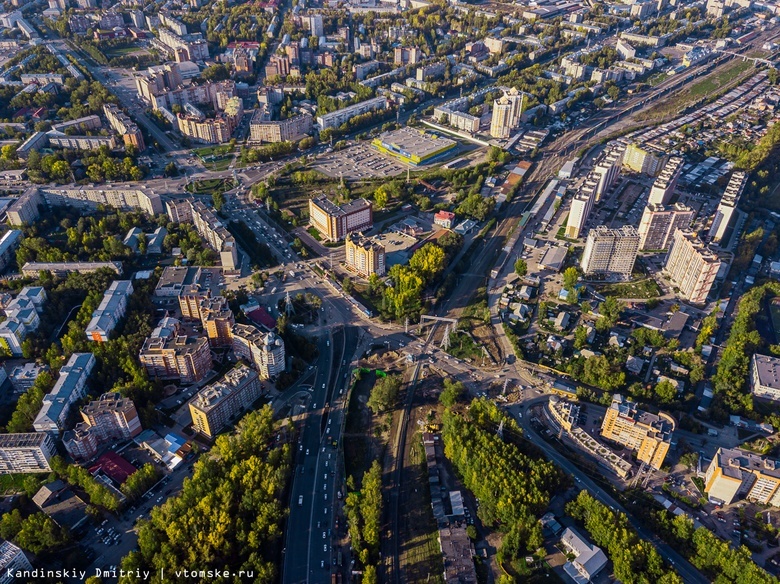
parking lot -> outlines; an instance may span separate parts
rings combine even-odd
[[[342,177],[349,180],[396,176],[404,172],[407,167],[400,162],[374,151],[368,144],[358,144],[336,152],[326,154],[316,160],[312,166],[327,175],[336,178]]]

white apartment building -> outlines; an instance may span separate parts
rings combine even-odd
[[[751,360],[751,392],[757,397],[776,401],[780,401],[780,358],[766,355],[754,354]]]
[[[95,364],[95,356],[91,353],[74,353],[70,358],[65,366],[60,369],[60,375],[51,392],[44,397],[42,407],[32,425],[37,432],[56,432],[62,430],[72,404],[83,398],[86,394],[86,382]]]
[[[619,229],[610,229],[605,226],[599,226],[589,232],[581,263],[581,267],[586,276],[617,276],[627,279],[631,276],[639,247],[639,234],[633,226],[625,226]]]
[[[684,164],[684,160],[680,157],[671,157],[666,163],[663,169],[652,185],[648,202],[649,204],[662,205],[666,205],[671,198],[677,185],[678,180]]]
[[[24,433],[0,434],[0,474],[29,473],[51,472],[49,461],[57,452],[54,440],[50,434],[39,432]]]
[[[741,171],[733,172],[722,198],[718,206],[709,231],[709,237],[711,242],[716,244],[721,243],[730,225],[737,210],[737,206],[748,179],[747,173]]]
[[[373,111],[387,109],[388,105],[387,97],[377,97],[354,104],[330,113],[324,114],[317,117],[317,123],[320,130],[331,128],[337,128],[356,116],[368,113]]]

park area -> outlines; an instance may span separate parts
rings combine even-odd
[[[237,183],[232,179],[206,179],[192,182],[186,185],[186,191],[193,194],[210,195],[221,194],[235,187]]]
[[[208,170],[217,171],[227,170],[233,160],[233,155],[234,147],[230,144],[223,144],[225,145],[210,146],[194,150],[194,153],[200,158],[204,165]]]
[[[611,283],[598,287],[597,290],[605,296],[612,296],[617,298],[632,299],[648,299],[655,298],[661,295],[661,291],[656,282],[651,278],[646,278],[641,280],[630,282]]]

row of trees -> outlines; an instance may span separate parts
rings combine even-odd
[[[136,500],[142,496],[146,491],[158,481],[160,473],[152,463],[147,463],[127,478],[127,480],[122,484],[121,489],[122,493],[127,496],[129,500]]]
[[[80,487],[88,496],[91,504],[102,507],[110,511],[116,511],[119,507],[120,503],[119,498],[115,495],[103,484],[95,479],[86,468],[79,466],[66,463],[60,456],[54,456],[50,461],[50,465],[53,471],[63,480],[72,485]]]
[[[180,495],[153,509],[149,520],[140,522],[137,551],[132,552],[122,560],[121,567],[132,574],[138,569],[152,571],[151,583],[162,584],[161,568],[169,575],[178,570],[224,570],[249,572],[242,581],[250,580],[256,583],[272,583],[277,577],[277,569],[286,503],[283,499],[291,471],[292,450],[289,444],[275,442],[274,435],[273,409],[268,405],[259,410],[249,413],[240,420],[233,434],[218,437],[210,454],[201,458],[195,465],[192,478],[184,482]],[[120,577],[120,584],[131,584],[135,579],[130,575]]]
[[[768,295],[776,296],[780,294],[780,283],[772,281],[753,288],[740,299],[737,313],[720,359],[714,379],[714,386],[717,393],[721,395],[728,409],[735,413],[753,411],[753,397],[744,391],[749,371],[751,357],[764,343],[756,327],[756,317],[762,309],[764,301]]]
[[[363,567],[363,584],[376,584],[378,580],[376,571],[379,558],[379,548],[381,527],[382,497],[382,469],[380,464],[376,459],[368,471],[364,472],[360,491],[353,491],[348,494],[345,501],[345,510],[352,549],[356,552],[357,558]]]
[[[720,539],[705,527],[695,528],[692,520],[685,515],[674,515],[663,509],[658,509],[647,514],[654,527],[670,545],[685,557],[710,580],[724,583],[757,584],[776,584],[778,580],[756,565],[753,561],[751,551],[746,546],[733,547],[731,543]]]
[[[588,492],[583,490],[579,494],[577,498],[566,505],[566,512],[584,525],[594,543],[602,548],[612,561],[615,577],[627,584],[639,583],[682,584],[682,580],[673,569],[667,568],[662,558],[650,542],[640,539],[636,532],[629,526],[627,518],[624,514],[615,512],[592,497]]]
[[[504,436],[521,434],[515,421],[502,412],[495,404],[487,400],[473,400],[467,415],[463,416],[449,409],[444,412],[442,434],[446,456],[452,463],[466,486],[480,500],[479,517],[486,525],[495,526],[505,533],[499,553],[499,561],[516,559],[526,552],[534,552],[543,542],[540,523],[537,518],[547,507],[551,494],[563,484],[563,477],[552,463],[527,454],[515,443],[503,440],[495,431],[502,422]]]

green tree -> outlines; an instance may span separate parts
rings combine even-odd
[[[577,268],[573,266],[564,269],[563,278],[564,288],[569,291],[573,291],[578,281],[579,277],[579,272]]]
[[[375,413],[381,413],[390,409],[395,405],[401,385],[401,378],[397,375],[389,375],[383,378],[378,378],[372,389],[366,405]]]
[[[451,407],[461,399],[466,394],[466,389],[462,382],[454,382],[445,377],[444,380],[444,387],[440,395],[439,400],[445,407]]]
[[[677,389],[669,380],[663,380],[655,386],[654,391],[660,402],[666,404],[670,403],[677,399]]]
[[[522,278],[526,275],[528,270],[527,266],[527,262],[522,258],[518,258],[514,265],[514,269],[517,275]]]

